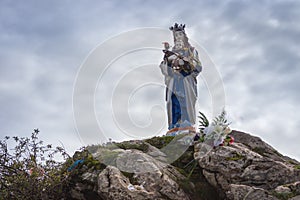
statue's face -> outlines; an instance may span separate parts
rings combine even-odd
[[[184,44],[183,40],[178,40],[176,41],[175,42],[175,49],[183,49],[184,48]]]
[[[184,33],[181,31],[176,31],[174,34],[175,40],[184,40]]]

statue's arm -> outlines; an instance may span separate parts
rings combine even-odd
[[[194,53],[193,51],[194,56],[193,63],[194,69],[192,73],[194,76],[198,76],[198,75],[202,70],[202,65],[200,60],[199,59],[198,53],[197,50],[194,49]]]
[[[159,66],[163,75],[167,76],[171,76],[173,75],[173,71],[172,68],[168,62],[166,58],[164,58],[164,59],[160,64]]]

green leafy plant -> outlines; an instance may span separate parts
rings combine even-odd
[[[199,131],[202,132],[203,132],[204,129],[209,126],[209,122],[206,116],[200,111],[199,110],[199,114],[198,118],[200,118],[199,121]]]
[[[216,125],[220,124],[224,126],[228,126],[231,124],[227,121],[226,116],[227,114],[225,110],[223,109],[219,116],[215,117],[214,121],[213,119],[213,124]]]
[[[296,165],[295,164],[294,169],[300,170],[300,165]]]

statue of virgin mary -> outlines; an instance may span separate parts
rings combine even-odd
[[[165,42],[164,57],[160,65],[161,71],[165,78],[166,90],[167,113],[168,117],[168,135],[175,135],[183,131],[188,131],[195,132],[196,114],[195,109],[195,105],[197,97],[197,76],[202,70],[202,66],[198,56],[198,53],[195,48],[190,45],[188,38],[185,32],[185,25],[175,23],[175,25],[169,28],[173,32],[174,45],[171,51],[169,48],[169,44]]]

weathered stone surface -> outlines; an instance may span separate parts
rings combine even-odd
[[[299,195],[297,196],[296,196],[292,198],[288,199],[291,200],[300,200],[300,195]]]
[[[99,175],[98,182],[98,194],[105,199],[110,200],[115,200],[122,199],[126,200],[135,199],[150,199],[155,198],[155,194],[152,192],[148,192],[145,190],[138,190],[132,189],[129,187],[131,184],[128,178],[123,175],[120,171],[120,170],[115,167],[111,166],[108,166],[107,168],[102,171]]]
[[[239,200],[277,200],[279,199],[269,194],[269,192],[263,189],[249,186],[243,185],[230,184],[229,186],[230,190],[226,192],[226,195],[228,199]]]
[[[181,189],[176,181],[185,178],[171,166],[156,160],[150,156],[138,150],[126,150],[125,152],[119,155],[116,162],[118,167],[108,166],[105,170],[100,173],[98,181],[98,194],[106,199],[111,199],[115,200],[122,199],[169,199],[180,200],[189,199],[188,195]],[[120,170],[131,173],[132,179],[135,182],[130,182],[129,178],[125,177]]]
[[[77,182],[74,187],[69,190],[71,191],[69,191],[71,199],[76,200],[90,200],[88,199],[102,200],[102,199],[97,193],[92,185],[85,183]]]
[[[75,189],[81,186],[78,186],[77,184],[76,188],[72,188],[70,192],[70,194],[73,199],[80,200],[85,200],[84,194],[82,192],[81,188],[79,189]]]
[[[96,182],[98,177],[98,171],[94,171],[96,172],[86,172],[82,174],[82,179],[85,180],[92,182]]]
[[[148,147],[147,151],[146,153],[151,156],[157,160],[161,161],[166,163],[167,161],[166,157],[167,157],[165,153],[162,152],[157,148],[147,143],[145,143]]]
[[[153,157],[138,150],[133,149],[129,149],[122,153],[117,156],[116,161],[117,168],[118,168],[122,171],[128,172],[131,173],[136,173],[153,172],[158,171],[162,168],[163,168],[168,164],[159,161],[154,158]]]
[[[169,156],[165,155],[171,152],[164,153],[159,149],[143,141],[130,141],[119,144],[122,150],[112,145],[97,148],[92,147],[93,151],[90,151],[94,158],[89,161],[84,163],[71,173],[72,183],[69,189],[70,199],[85,200],[91,199],[99,200],[106,199],[110,200],[129,199],[139,200],[142,199],[161,200],[165,199],[186,200],[190,199],[203,200],[212,200],[216,198],[230,200],[271,200],[284,199],[295,200],[299,199],[300,191],[300,177],[299,162],[282,155],[269,145],[263,142],[260,138],[244,133],[233,131],[233,135],[235,139],[235,143],[229,146],[221,146],[214,148],[204,143],[195,143],[185,155],[172,164],[168,164]],[[202,188],[210,188],[215,193],[214,197],[210,194],[203,195],[203,190],[208,191]],[[179,148],[175,145],[171,150],[177,153]],[[199,177],[194,175],[199,173]],[[193,161],[194,158],[197,162]]]
[[[298,194],[300,194],[300,181],[298,181],[287,185],[287,187],[288,187],[294,192]]]
[[[285,186],[279,186],[275,188],[275,192],[278,193],[282,194],[287,193],[291,193],[291,189],[289,187]]]
[[[245,145],[251,150],[260,154],[265,157],[271,158],[273,160],[284,162],[291,162],[296,164],[300,164],[297,160],[293,159],[290,158],[281,154],[276,150],[268,144],[264,142],[261,138],[251,135],[250,134],[238,131],[232,131],[231,135],[234,137],[236,143],[241,143]]]
[[[292,183],[300,180],[299,170],[294,167],[296,162],[292,162],[278,153],[270,146],[265,143],[259,138],[248,135],[244,136],[239,136],[236,132],[235,137],[239,138],[237,141],[245,142],[245,144],[239,143],[237,142],[229,146],[220,146],[207,151],[207,148],[204,143],[199,143],[195,145],[195,152],[194,156],[203,170],[203,173],[206,178],[214,187],[219,188],[220,192],[228,193],[228,191],[237,191],[239,190],[244,191],[247,186],[255,188],[255,192],[250,195],[263,195],[262,191],[266,191],[273,190],[280,185]],[[233,188],[232,184],[240,185]],[[206,153],[200,152],[205,148]],[[256,152],[253,150],[258,150],[259,148],[260,152]],[[242,191],[240,195],[244,194]],[[268,197],[269,200],[272,197]]]
[[[275,188],[274,192],[279,196],[283,196],[290,197],[290,199],[294,199],[299,198],[300,192],[300,181],[298,181],[293,183],[282,185],[281,185]],[[298,194],[298,197],[297,196]]]

